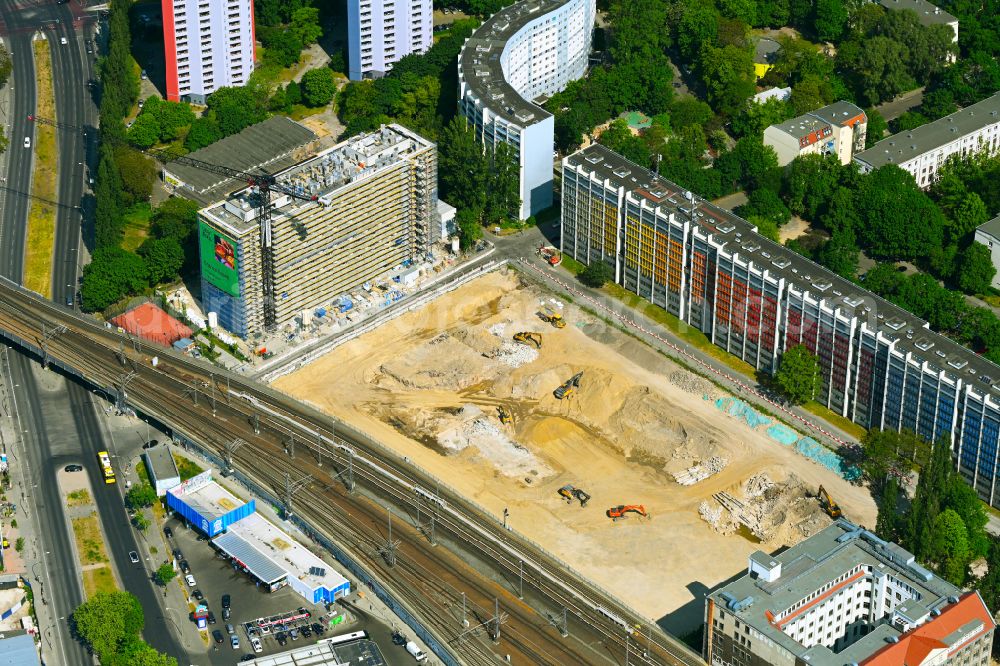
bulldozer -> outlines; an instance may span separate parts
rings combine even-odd
[[[567,485],[560,488],[558,492],[568,503],[572,503],[574,499],[578,500],[582,509],[592,497],[586,492],[571,485]]]
[[[572,377],[563,384],[554,390],[553,394],[556,398],[561,400],[570,397],[579,386],[580,379],[582,376],[583,372],[580,372]]]
[[[513,341],[528,345],[530,343],[535,345],[537,349],[540,349],[542,345],[542,334],[535,332],[519,332],[514,334]]]
[[[498,417],[501,423],[505,425],[512,422],[512,415],[503,405],[499,405],[497,408]]]
[[[842,516],[842,511],[838,504],[833,499],[825,488],[821,485],[818,490],[817,496],[820,502],[821,507],[832,519],[837,520]]]
[[[648,518],[648,514],[643,505],[620,505],[616,507],[609,508],[606,513],[608,517],[615,521],[619,519],[627,518],[627,513],[635,513],[640,515],[640,516]]]
[[[544,307],[538,314],[539,316],[544,322],[549,323],[555,327],[560,329],[565,327],[566,323],[561,314],[550,307]]]

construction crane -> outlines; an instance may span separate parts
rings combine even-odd
[[[820,502],[821,507],[832,519],[836,520],[842,517],[842,511],[838,504],[833,499],[825,488],[821,485],[818,490],[817,496]]]
[[[579,387],[579,383],[583,373],[582,371],[572,377],[563,384],[554,390],[553,394],[556,398],[561,400],[570,397],[575,391],[575,389]]]
[[[549,323],[555,327],[560,329],[565,327],[566,323],[561,314],[557,312],[551,307],[546,307],[538,312],[538,316],[547,323]]]
[[[608,517],[615,521],[619,519],[626,518],[628,513],[635,513],[647,518],[649,517],[643,505],[620,505],[616,507],[609,508],[606,513]]]
[[[579,501],[581,508],[585,507],[587,503],[591,498],[589,494],[582,490],[571,485],[562,486],[558,491],[559,495],[566,499],[567,503],[572,503],[574,499]]]
[[[249,196],[254,205],[260,230],[260,240],[262,271],[262,285],[264,309],[264,322],[266,330],[273,330],[276,325],[276,316],[274,286],[274,259],[273,255],[271,214],[272,210],[272,192],[303,201],[317,201],[319,196],[300,194],[293,189],[279,183],[274,175],[263,171],[253,173],[206,162],[167,150],[153,148],[141,149],[122,141],[116,143],[129,149],[155,158],[164,163],[183,164],[230,178],[246,182],[251,189]],[[27,120],[65,130],[87,131],[88,129],[29,114]]]
[[[533,343],[537,349],[540,349],[542,345],[542,334],[535,332],[519,332],[514,334],[513,341],[525,344]]]
[[[501,423],[505,425],[512,422],[512,416],[508,410],[502,405],[497,406],[498,417]]]

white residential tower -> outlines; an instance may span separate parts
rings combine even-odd
[[[433,22],[433,6],[431,0],[348,0],[348,11],[349,79],[356,80],[381,77],[390,70],[395,62],[410,53],[423,53],[432,46]]]

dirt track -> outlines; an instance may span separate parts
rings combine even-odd
[[[738,495],[742,483],[761,470],[780,483],[791,473],[812,489],[822,483],[834,495],[849,519],[874,525],[875,507],[867,493],[719,411],[703,394],[719,391],[639,342],[569,305],[564,310],[569,326],[556,330],[535,315],[552,296],[520,283],[516,274],[492,273],[339,348],[309,366],[276,381],[275,386],[363,429],[498,516],[508,507],[512,526],[651,618],[680,633],[697,627],[702,613],[700,592],[744,570],[747,556],[759,547],[769,551],[803,537],[791,521],[764,544],[714,531],[699,517],[698,506],[722,490]],[[720,473],[689,487],[677,484],[670,473],[715,455],[726,457],[730,464]],[[651,518],[609,521],[605,509],[620,504],[643,504]],[[557,489],[571,483],[593,495],[586,509],[559,499]],[[581,370],[584,374],[574,397],[560,401],[551,394],[555,388]],[[539,351],[509,342],[517,331],[539,331],[544,337]],[[807,531],[821,528],[830,520],[803,499]],[[515,415],[513,425],[501,426],[495,409],[501,403]]]

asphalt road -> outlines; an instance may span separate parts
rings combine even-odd
[[[138,549],[135,533],[129,524],[118,485],[104,486],[96,462],[96,452],[108,448],[91,396],[85,389],[71,380],[52,393],[39,389],[28,358],[16,353],[10,356],[10,371],[25,428],[24,440],[36,490],[33,499],[46,579],[44,595],[57,621],[54,628],[55,656],[49,663],[80,664],[90,662],[86,651],[70,634],[67,619],[83,597],[55,475],[57,470],[69,462],[82,463],[90,476],[112,562],[125,564],[127,551]],[[21,279],[34,150],[22,148],[25,135],[34,138],[34,127],[28,116],[35,113],[35,78],[31,39],[37,28],[50,40],[58,122],[74,127],[95,127],[98,114],[86,84],[93,76],[93,62],[86,52],[84,39],[91,36],[93,23],[84,18],[89,14],[78,1],[59,6],[50,0],[6,1],[0,4],[1,31],[12,53],[14,87],[10,155],[0,217],[0,272],[16,281]],[[88,160],[95,158],[94,131],[60,131],[57,222],[52,275],[53,299],[58,303],[75,303],[80,265],[83,210],[90,208],[84,185]],[[156,609],[158,602],[148,573],[142,568],[118,567],[119,580],[148,609]],[[152,625],[144,636],[153,647],[186,662],[188,656],[170,632]]]

